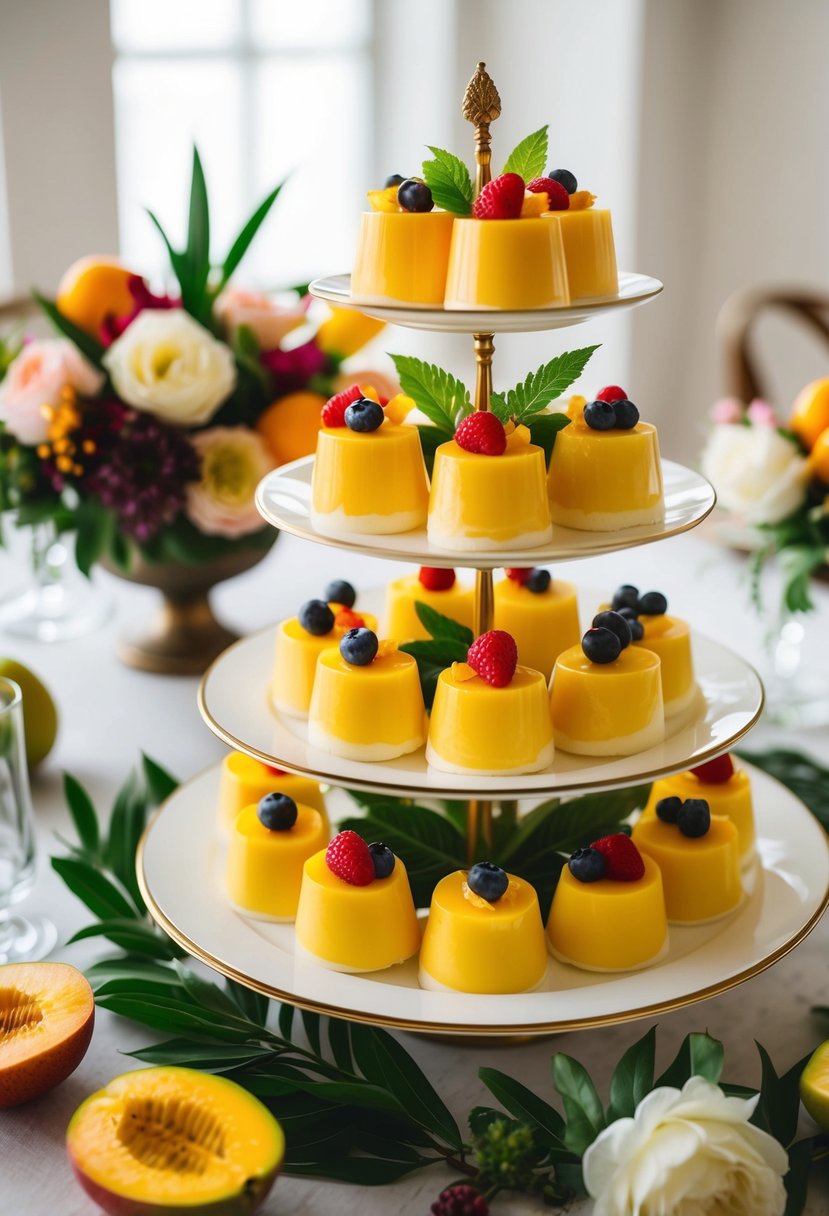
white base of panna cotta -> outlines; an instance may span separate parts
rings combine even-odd
[[[664,522],[664,505],[662,501],[651,507],[613,512],[588,512],[574,508],[566,508],[551,500],[550,509],[553,523],[580,531],[606,532],[640,526],[653,525]]]
[[[303,710],[282,701],[272,692],[271,695],[271,706],[274,711],[281,716],[286,716],[299,721],[307,720],[308,716],[307,709]]]
[[[701,699],[701,694],[697,684],[693,682],[685,694],[664,703],[664,713],[666,719],[671,719],[674,725],[681,725],[683,717],[690,718],[693,710]]]
[[[294,956],[303,961],[308,961],[332,971],[348,974],[368,974],[372,972],[383,971],[407,961],[410,955],[396,960],[378,968],[367,968],[355,967],[337,963],[326,959],[314,953],[301,944],[295,935],[294,946]]]
[[[283,924],[281,923],[289,924],[294,922],[296,918],[295,915],[282,917],[266,914],[250,909],[238,904],[231,900],[228,900],[230,907],[238,914],[244,918],[255,920],[266,923]]]
[[[467,994],[470,990],[454,988],[435,979],[420,965],[418,973],[418,983],[421,988],[428,991],[451,993],[462,993]],[[476,991],[473,995],[496,996],[534,992],[539,990],[544,983],[546,976],[546,969],[536,984],[528,988],[518,989],[508,993],[481,993]]]
[[[353,515],[340,509],[332,512],[318,512],[312,510],[309,514],[310,523],[318,534],[346,540],[353,540],[368,535],[382,535],[404,533],[423,527],[425,523],[425,513],[419,509],[386,514]]]
[[[608,967],[600,967],[583,963],[563,954],[555,949],[550,942],[549,935],[547,939],[547,948],[550,955],[557,961],[582,970],[604,974],[611,974],[640,971],[648,968],[660,962],[667,956],[669,948],[669,936],[666,932],[665,940],[659,951],[650,958],[640,963],[629,966],[616,968]]]
[[[476,552],[505,550],[509,551],[536,548],[548,543],[553,539],[552,525],[544,529],[507,538],[478,537],[459,534],[447,534],[439,531],[429,523],[427,530],[429,543],[439,549],[449,551]]]
[[[676,918],[668,918],[669,925],[675,925],[679,927],[694,927],[703,926],[716,923],[734,915],[743,905],[747,897],[745,891],[743,891],[739,900],[731,907],[721,912],[709,917],[698,919],[690,919],[680,920]]]
[[[632,755],[662,743],[665,737],[665,725],[663,716],[656,716],[647,726],[628,735],[619,736],[603,740],[592,740],[572,739],[560,728],[554,726],[554,739],[556,748],[571,754],[601,757]]]
[[[537,772],[551,766],[554,758],[554,744],[551,742],[544,747],[534,761],[512,768],[494,768],[490,767],[474,768],[455,764],[443,758],[434,748],[430,741],[426,744],[426,760],[431,767],[443,772],[461,775],[490,776],[511,776]]]
[[[311,747],[345,759],[360,762],[385,762],[418,750],[425,741],[425,734],[399,743],[394,743],[379,741],[371,743],[356,743],[343,740],[327,732],[316,722],[309,720],[308,729],[308,742]]]

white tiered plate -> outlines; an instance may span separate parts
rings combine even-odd
[[[674,462],[662,461],[666,517],[662,523],[615,530],[611,532],[589,532],[554,526],[551,543],[530,549],[515,549],[486,552],[450,551],[439,549],[430,544],[425,529],[390,535],[353,535],[349,538],[326,536],[317,531],[310,520],[311,482],[314,457],[308,456],[281,466],[266,476],[257,487],[256,504],[261,515],[271,524],[306,540],[338,548],[434,567],[466,567],[491,568],[550,564],[616,551],[660,540],[686,531],[700,523],[712,510],[716,501],[714,489],[702,475]]]
[[[556,795],[632,785],[697,765],[728,749],[755,724],[763,708],[763,689],[757,674],[746,662],[725,647],[699,634],[693,633],[694,664],[701,695],[688,712],[668,725],[668,736],[662,744],[629,757],[579,757],[558,751],[552,768],[535,774],[506,777],[470,777],[439,772],[426,765],[424,749],[388,762],[368,763],[345,760],[309,746],[304,721],[277,714],[270,705],[269,684],[273,667],[275,629],[270,628],[234,643],[207,670],[199,690],[199,708],[207,724],[224,742],[267,763],[338,785],[369,790],[393,790],[403,793],[421,793],[435,797],[524,798],[545,793]],[[579,589],[581,619],[588,619],[604,596],[599,592]],[[383,611],[382,592],[374,589],[361,593],[359,607],[380,616]]]
[[[615,295],[581,300],[577,303],[556,308],[508,311],[483,309],[473,310],[458,310],[379,303],[370,304],[351,300],[351,274],[332,275],[316,279],[308,287],[311,294],[336,306],[353,308],[375,318],[397,325],[435,332],[471,333],[493,333],[532,332],[569,327],[605,313],[633,308],[650,300],[662,291],[663,285],[659,280],[643,274],[619,272],[619,292]]]
[[[732,919],[698,927],[671,927],[669,953],[660,963],[640,972],[612,975],[584,972],[551,960],[541,989],[528,994],[488,996],[425,991],[418,987],[416,961],[365,976],[336,973],[294,956],[292,926],[261,923],[243,918],[222,898],[221,849],[207,825],[216,806],[219,770],[216,766],[180,788],[165,804],[149,826],[138,851],[137,865],[140,887],[154,920],[184,949],[223,974],[273,998],[325,1014],[414,1031],[491,1035],[539,1034],[611,1024],[659,1014],[713,996],[752,977],[782,958],[815,927],[829,900],[829,859],[825,834],[806,808],[785,788],[758,770],[752,770],[760,864],[751,878],[749,896]],[[339,792],[330,798],[335,817],[348,800]],[[181,859],[186,857],[188,881],[182,882]]]

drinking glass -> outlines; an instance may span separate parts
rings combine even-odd
[[[34,825],[26,759],[21,689],[13,681],[0,677],[0,963],[37,960],[49,953],[56,941],[55,925],[41,917],[26,919],[10,910],[29,895],[34,882],[36,861]]]

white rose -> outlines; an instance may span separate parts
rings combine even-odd
[[[750,524],[773,524],[783,519],[802,505],[806,495],[806,459],[800,455],[795,446],[771,426],[719,425],[714,428],[702,458],[702,470],[715,487],[720,506],[738,513]]]
[[[584,1154],[583,1169],[586,1188],[595,1201],[594,1216],[714,1216],[718,1212],[730,1216],[781,1216],[787,1203],[782,1177],[788,1170],[787,1153],[775,1138],[748,1123],[760,1097],[745,1100],[726,1096],[719,1087],[700,1077],[693,1077],[679,1090],[667,1087],[655,1089],[638,1104],[634,1117],[617,1120],[602,1132]]]
[[[182,310],[147,310],[141,312],[107,351],[103,360],[118,396],[128,405],[151,414],[174,425],[195,426],[208,422],[236,385],[236,369],[232,351]]]

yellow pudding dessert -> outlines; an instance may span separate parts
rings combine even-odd
[[[453,227],[446,280],[445,305],[447,309],[482,309],[517,310],[553,308],[567,305],[570,300],[563,242],[560,228],[543,217],[507,219],[457,218]]]
[[[304,864],[309,857],[325,848],[328,838],[328,827],[320,812],[311,806],[298,803],[281,789],[267,794],[259,802],[248,805],[237,816],[231,832],[225,875],[226,892],[233,906],[246,915],[269,921],[292,921],[296,915]]]
[[[472,627],[473,609],[473,590],[458,583],[454,570],[422,567],[417,575],[407,575],[391,581],[386,588],[385,611],[386,633],[396,641],[426,640],[431,636],[417,615],[416,604],[421,603],[467,627]]]
[[[558,655],[578,642],[581,633],[575,587],[571,583],[551,578],[548,571],[541,569],[507,571],[508,577],[495,584],[494,591],[494,626],[513,635],[518,648],[518,662],[539,672],[549,679]]]
[[[547,925],[548,946],[555,958],[583,969],[605,972],[636,970],[657,961],[667,948],[668,932],[662,880],[659,868],[651,858],[642,856],[626,836],[615,835],[596,842],[589,848],[576,851],[561,872],[552,903]]]
[[[358,431],[345,426],[323,426],[319,432],[312,478],[310,519],[314,528],[323,535],[340,536],[401,533],[423,526],[426,522],[429,488],[418,431],[415,427],[394,423],[387,417],[373,431]]]
[[[478,863],[467,872],[458,871],[443,878],[434,890],[420,954],[419,980],[422,987],[483,994],[518,993],[536,988],[544,976],[547,964],[544,929],[536,892],[530,884],[488,863]]]
[[[543,218],[558,230],[561,238],[570,296],[573,302],[585,299],[618,294],[618,276],[615,249],[610,210],[597,208],[575,209],[571,205],[569,209],[549,213]]]
[[[629,645],[623,648],[609,628],[593,628],[586,633],[582,642],[559,655],[552,676],[551,709],[556,747],[566,752],[594,756],[632,755],[663,742],[665,729],[659,658],[651,652]]]
[[[281,792],[291,797],[296,803],[309,806],[319,811],[327,828],[328,818],[324,799],[319,783],[309,778],[284,772],[239,752],[228,753],[222,762],[219,785],[218,816],[220,830],[224,833],[230,832],[240,811],[251,804],[258,804],[268,793]]]
[[[546,465],[543,449],[530,443],[527,428],[519,427],[499,443],[498,428],[505,431],[498,419],[490,413],[478,412],[468,416],[459,426],[454,439],[439,446],[435,454],[427,524],[429,542],[438,548],[470,552],[511,548],[532,548],[549,542],[552,537],[549,506],[545,489]],[[474,432],[477,428],[493,430],[482,442]]]
[[[375,762],[389,760],[416,750],[424,744],[426,731],[426,716],[416,659],[395,648],[394,642],[379,643],[375,633],[368,629],[354,629],[345,634],[338,648],[329,648],[319,655],[308,717],[308,739],[311,746],[349,760]]]
[[[284,620],[277,627],[271,690],[272,705],[282,714],[303,718],[307,716],[316,672],[317,660],[320,654],[331,647],[336,648],[347,630],[361,625],[377,630],[377,620],[371,613],[354,614],[350,608],[342,608],[338,603],[330,604],[323,600],[309,600],[301,607],[298,616]]]
[[[662,875],[668,921],[692,925],[717,920],[738,908],[743,896],[740,873],[738,834],[733,822],[723,817],[711,816],[707,803],[701,799],[691,799],[681,803],[674,797],[659,802],[655,815],[640,818],[633,830],[633,840],[642,853],[657,864]]]
[[[580,405],[583,399],[575,399],[568,410],[573,420],[557,434],[550,461],[548,482],[552,522],[579,530],[603,531],[658,523],[664,518],[663,480],[656,427],[638,420],[638,410],[625,398],[625,408],[619,407],[619,425],[613,424],[613,411],[620,403],[597,400]]]
[[[683,620],[667,615],[667,599],[661,592],[649,591],[641,595],[636,587],[626,584],[617,589],[612,600],[612,608],[627,616],[633,633],[633,643],[658,655],[661,661],[661,675],[665,717],[669,719],[687,711],[695,702],[698,691],[694,676],[690,626]]]
[[[367,303],[397,302],[419,306],[443,306],[454,217],[450,212],[432,210],[431,192],[421,183],[414,183],[410,178],[408,183],[400,182],[381,191],[370,191],[368,197],[373,210],[362,214],[355,262],[351,277],[351,298]],[[404,200],[409,189],[416,195],[425,191],[427,195],[415,200],[419,210],[410,210],[399,201],[399,189],[402,185]]]
[[[712,816],[729,818],[737,830],[739,853],[743,864],[752,861],[756,853],[756,838],[750,777],[743,769],[735,769],[730,757],[726,755],[692,770],[657,780],[653,784],[642,818],[654,817],[657,803],[666,798],[674,797],[682,801],[689,799],[702,799],[708,802]]]
[[[295,940],[298,954],[310,956],[325,967],[344,972],[368,972],[387,968],[411,957],[419,949],[421,936],[405,866],[384,844],[368,845],[353,831],[344,831],[333,839],[327,848],[305,861],[296,920]]]

